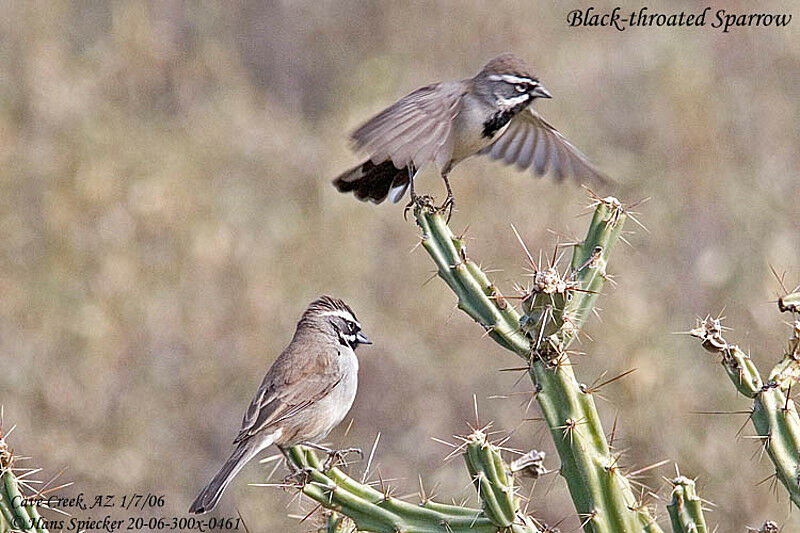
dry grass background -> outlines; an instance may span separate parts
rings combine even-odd
[[[524,422],[523,396],[491,401],[489,396],[530,389],[528,381],[496,370],[519,364],[454,308],[454,298],[438,279],[422,287],[433,266],[421,250],[410,254],[419,233],[395,205],[375,207],[338,194],[328,181],[358,160],[347,150],[347,131],[391,101],[430,81],[470,76],[497,52],[513,51],[532,62],[555,97],[538,109],[620,183],[612,192],[627,202],[652,197],[639,211],[650,232],[637,231],[612,259],[618,285],[602,298],[602,322],[593,319],[577,372],[583,381],[637,367],[638,372],[606,389],[600,407],[608,430],[618,413],[625,464],[635,469],[665,458],[679,461],[683,473],[698,477],[702,496],[718,505],[708,518],[723,531],[741,531],[770,517],[797,531],[800,513],[790,514],[785,492],[756,484],[773,471],[752,440],[735,440],[741,418],[698,416],[691,411],[747,409],[714,361],[691,340],[671,334],[691,326],[695,316],[724,309],[734,338],[751,352],[764,373],[778,359],[787,331],[772,301],[778,288],[767,265],[788,271],[789,282],[800,281],[800,206],[797,183],[800,166],[800,40],[795,22],[785,29],[668,29],[591,30],[566,28],[567,6],[544,1],[427,2],[111,2],[89,1],[11,2],[0,6],[0,396],[8,423],[19,424],[11,443],[51,473],[67,467],[68,492],[106,493],[165,492],[165,514],[180,514],[227,455],[243,410],[272,360],[288,341],[305,304],[322,292],[350,301],[376,345],[361,350],[361,382],[348,438],[340,427],[331,437],[333,444],[369,446],[377,431],[383,433],[376,462],[401,495],[416,491],[418,473],[443,496],[471,495],[461,462],[441,463],[448,450],[430,439],[465,432],[476,393],[482,418],[515,433],[510,445],[550,450],[549,467],[558,462],[541,422]],[[552,249],[553,230],[582,236],[586,193],[478,159],[462,164],[452,175],[459,204],[453,228],[470,227],[470,255],[501,271],[493,275],[506,292],[523,274],[524,260],[509,227],[513,222],[532,248]],[[313,527],[286,516],[304,512],[279,490],[247,486],[265,479],[265,468],[253,463],[240,475],[221,502],[220,517],[240,511],[253,531],[306,531]],[[578,523],[561,480],[554,477],[537,485],[531,510],[573,532]],[[641,479],[656,489],[671,471],[667,466]],[[418,186],[443,196],[439,179],[428,174]],[[770,2],[763,9],[793,12],[791,2]],[[749,2],[728,1],[725,10],[754,9]],[[661,11],[697,7],[687,2],[660,6]]]

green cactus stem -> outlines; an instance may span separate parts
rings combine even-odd
[[[303,446],[296,446],[290,449],[288,455],[300,478],[298,486],[304,494],[334,512],[329,519],[329,524],[342,514],[352,520],[357,530],[379,533],[453,533],[466,532],[489,533],[540,533],[540,529],[532,519],[520,513],[518,500],[510,467],[502,459],[499,448],[488,442],[484,434],[478,430],[466,439],[465,460],[482,502],[482,510],[428,501],[416,505],[394,497],[387,492],[378,490],[367,484],[357,482],[335,466],[325,471],[323,464],[312,450]],[[326,531],[350,531],[341,528],[341,522],[333,522],[334,530],[329,527]]]
[[[577,381],[567,351],[592,309],[606,279],[606,267],[609,253],[620,236],[627,215],[617,199],[596,199],[594,214],[585,240],[574,247],[571,267],[561,274],[555,264],[542,268],[535,267],[533,286],[523,297],[524,316],[514,309],[476,264],[468,258],[463,239],[454,236],[439,213],[429,205],[421,204],[415,208],[415,217],[422,231],[422,244],[437,266],[438,274],[457,295],[459,307],[475,320],[501,345],[528,361],[531,377],[538,390],[537,398],[549,427],[561,460],[561,473],[566,480],[583,528],[588,533],[631,531],[662,532],[644,504],[638,501],[630,483],[617,466],[618,457],[611,453],[590,390]]]
[[[503,462],[499,449],[488,442],[483,432],[478,430],[467,438],[466,447],[464,455],[469,473],[483,504],[483,511],[492,523],[499,527],[508,528],[515,522],[519,508],[519,503],[514,490],[513,478],[510,468]]]
[[[542,269],[537,269],[534,275],[534,282],[523,303],[524,314],[523,325],[535,343],[534,348],[539,358],[564,354],[591,312],[607,277],[606,268],[609,253],[621,234],[627,215],[618,200],[614,198],[597,199],[595,212],[585,239],[574,247],[570,269],[563,275],[559,274],[555,265]]]
[[[495,341],[505,348],[510,350],[526,360],[530,359],[532,350],[530,341],[520,326],[522,316],[503,296],[476,264],[467,257],[464,239],[454,237],[445,220],[433,207],[426,204],[420,204],[414,209],[415,217],[422,231],[422,245],[436,263],[438,274],[458,297],[458,306],[482,326]]]
[[[668,511],[671,521],[673,533],[706,533],[708,531],[703,513],[702,505],[702,501],[697,495],[694,481],[683,476],[679,476],[670,482],[673,486],[671,502],[667,506]]]
[[[20,481],[15,473],[14,462],[15,456],[7,444],[0,428],[0,532],[12,531],[23,533],[46,533],[47,531],[44,527],[44,521],[39,514],[35,505],[24,505],[25,501],[20,486]]]
[[[707,350],[721,355],[721,362],[734,386],[742,395],[753,400],[753,406],[750,418],[763,446],[775,466],[776,476],[786,488],[794,505],[800,507],[800,457],[797,452],[800,447],[800,419],[794,401],[789,397],[792,387],[800,376],[800,321],[795,321],[784,358],[771,371],[768,379],[765,383],[750,358],[737,346],[729,343],[723,338],[720,320],[709,317],[702,320],[689,333],[702,341],[702,345]]]

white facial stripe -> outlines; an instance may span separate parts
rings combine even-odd
[[[497,97],[497,106],[505,108],[511,108],[519,104],[526,102],[530,97],[530,95],[526,93],[510,98]]]
[[[335,310],[331,311],[327,311],[320,314],[320,316],[335,316],[341,318],[345,320],[354,322],[359,328],[361,327],[359,322],[355,318],[352,314],[344,310]]]
[[[334,310],[332,311],[326,311],[320,314],[320,316],[336,316],[342,318],[346,320],[355,321],[355,319],[352,314],[344,310]]]
[[[489,76],[489,79],[495,81],[504,81],[511,84],[515,84],[520,83],[527,84],[531,83],[535,84],[536,82],[530,78],[520,77],[508,74],[504,74],[500,75],[493,75]]]

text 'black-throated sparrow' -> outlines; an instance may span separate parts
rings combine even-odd
[[[313,444],[322,439],[343,420],[350,409],[356,395],[358,366],[355,350],[360,344],[370,344],[352,310],[341,300],[323,296],[310,304],[298,324],[292,340],[269,369],[243,418],[241,430],[234,441],[235,449],[230,457],[211,481],[199,494],[189,509],[190,513],[204,513],[214,508],[227,485],[246,463],[265,448],[275,443],[285,456],[285,448],[297,444]]]
[[[409,188],[413,203],[416,197],[414,191],[414,175],[425,163],[436,162],[447,189],[447,198],[442,207],[453,208],[453,196],[447,175],[458,162],[477,154],[486,154],[522,168],[531,168],[538,176],[550,171],[558,178],[572,177],[582,182],[592,180],[606,181],[605,176],[595,169],[584,155],[538,114],[531,105],[536,98],[552,97],[524,62],[511,54],[503,54],[489,61],[475,77],[460,81],[437,83],[416,90],[373,117],[352,134],[356,149],[369,153],[370,159],[341,175],[332,182],[340,192],[353,192],[358,199],[381,203],[388,196],[392,202],[398,202]]]

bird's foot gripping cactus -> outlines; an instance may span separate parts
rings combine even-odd
[[[45,524],[35,505],[26,505],[26,499],[23,495],[21,488],[23,482],[18,470],[14,465],[16,457],[4,438],[0,427],[0,532],[11,531],[25,533],[46,533]],[[22,476],[31,471],[30,469],[25,469]]]
[[[776,476],[786,488],[793,503],[800,508],[800,457],[798,453],[800,446],[800,420],[795,403],[790,397],[791,389],[800,376],[800,321],[795,320],[787,348],[782,359],[770,372],[768,379],[764,381],[749,356],[736,345],[727,342],[722,335],[723,327],[720,320],[709,316],[697,323],[689,334],[700,339],[705,350],[721,355],[721,362],[734,386],[743,396],[754,400],[750,418],[763,447],[767,452],[775,467]]]
[[[325,470],[324,465],[311,449],[298,445],[290,449],[289,458],[295,467],[305,472],[305,479],[296,486],[301,492],[333,512],[323,531],[336,532],[367,531],[379,533],[451,533],[466,532],[505,533],[543,533],[547,530],[531,518],[520,512],[512,468],[502,460],[500,448],[488,441],[484,432],[477,430],[463,439],[464,458],[482,504],[481,509],[443,504],[427,499],[416,505],[392,496],[388,490],[379,490],[366,483],[359,483],[336,467]],[[343,520],[340,516],[346,516],[350,520]]]

